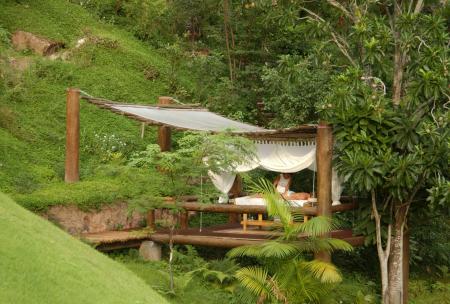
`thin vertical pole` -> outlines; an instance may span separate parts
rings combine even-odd
[[[318,215],[329,217],[331,218],[332,215],[331,210],[331,192],[332,170],[333,139],[331,126],[325,122],[321,121],[318,126],[317,132],[316,145],[317,180],[317,189]],[[317,252],[315,255],[315,259],[322,261],[329,262],[331,261],[331,255],[327,252]],[[326,235],[323,237],[327,237],[330,235]]]
[[[146,125],[143,121],[141,124],[140,134],[140,138],[143,139],[145,134],[145,127]]]
[[[162,152],[171,150],[171,128],[167,126],[160,126],[158,129],[158,143]],[[163,97],[159,97],[159,101],[158,104],[163,105],[172,103],[172,99],[171,97],[167,97],[161,96]]]
[[[79,181],[79,149],[80,127],[80,91],[77,89],[69,88],[67,92],[66,109],[66,147],[65,170],[65,183],[73,183]]]

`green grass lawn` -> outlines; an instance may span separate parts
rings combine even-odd
[[[24,209],[2,194],[0,196],[0,303],[34,303],[77,303],[123,303],[129,304],[134,303],[150,304],[168,303],[144,282],[125,267],[70,236],[52,224]]]
[[[33,209],[42,209],[49,205],[74,202],[81,205],[85,201],[90,204],[95,200],[99,203],[107,203],[127,196],[126,187],[117,187],[119,181],[113,182],[110,188],[102,182],[104,176],[97,174],[97,166],[109,162],[108,153],[112,145],[127,143],[120,151],[124,156],[144,148],[148,143],[155,142],[156,137],[155,128],[148,128],[144,140],[140,139],[140,123],[98,108],[82,100],[81,104],[80,167],[82,180],[89,181],[82,194],[72,189],[65,189],[63,184],[65,139],[65,92],[68,87],[77,87],[94,96],[117,100],[140,103],[155,103],[158,96],[171,94],[169,87],[173,78],[170,74],[170,63],[164,50],[158,50],[139,40],[125,30],[103,21],[72,1],[64,0],[43,0],[21,1],[4,0],[1,5],[0,16],[0,190],[13,196],[20,204]],[[28,31],[52,39],[64,42],[71,54],[67,61],[42,58],[28,51],[16,52],[8,42],[9,36],[17,30]],[[177,72],[177,87],[182,91],[191,89],[190,74],[182,66]],[[11,58],[28,57],[31,61],[30,68],[19,73],[9,65]],[[77,40],[84,37],[92,37],[82,48],[74,49]],[[147,79],[144,72],[150,68],[158,73],[156,79]],[[111,139],[114,134],[114,139],[101,143],[98,138]],[[97,181],[101,184],[98,192],[93,185]],[[55,195],[56,188],[62,192]]]

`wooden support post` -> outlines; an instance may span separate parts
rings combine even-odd
[[[180,224],[180,228],[183,229],[188,229],[188,215],[187,211],[183,210],[181,210],[179,216]]]
[[[332,214],[331,209],[332,200],[331,195],[332,167],[333,141],[332,128],[325,122],[320,122],[317,130],[316,147],[317,180],[317,191],[318,213],[319,216],[324,216],[331,217]],[[319,252],[315,254],[315,259],[322,261],[329,262],[331,261],[331,255],[326,252]]]
[[[153,229],[157,228],[156,227],[155,220],[155,211],[156,210],[152,209],[148,211],[147,214],[146,221],[147,219],[147,227]]]
[[[79,118],[80,114],[80,91],[77,89],[71,88],[67,90],[66,109],[66,146],[65,169],[65,183],[73,183],[79,181],[79,149],[80,127],[80,122]]]
[[[158,143],[162,152],[171,150],[171,128],[166,126],[160,126],[158,129]],[[163,105],[172,103],[172,99],[171,97],[167,97],[161,96],[163,97],[159,97],[159,101],[158,104]]]
[[[243,216],[243,223],[242,221],[243,227],[243,231],[246,231],[247,229],[248,214],[246,213],[244,213]]]

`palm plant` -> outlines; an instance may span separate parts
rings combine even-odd
[[[302,214],[292,213],[288,204],[269,181],[262,179],[251,187],[254,193],[262,193],[267,203],[268,216],[279,217],[274,228],[278,235],[262,244],[242,246],[235,248],[228,253],[232,257],[248,257],[259,258],[262,262],[262,266],[256,266],[244,267],[236,272],[237,279],[252,295],[258,298],[257,303],[294,303],[317,302],[331,284],[340,282],[342,278],[339,271],[333,264],[321,261],[305,259],[305,253],[312,253],[320,251],[331,252],[337,250],[351,251],[353,247],[345,241],[328,237],[327,234],[335,227],[330,218],[321,216],[315,217],[306,222],[302,222]]]

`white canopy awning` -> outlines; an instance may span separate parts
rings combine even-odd
[[[114,109],[134,115],[159,123],[181,129],[186,129],[200,131],[208,131],[219,132],[227,130],[237,133],[258,132],[264,131],[267,129],[236,121],[229,119],[204,109],[198,108],[166,108],[154,106],[122,105],[115,105],[113,104],[109,106]]]
[[[275,130],[271,129],[267,129],[227,118],[203,108],[192,105],[166,104],[150,105],[120,103],[104,99],[83,95],[82,98],[97,106],[151,125],[167,126],[179,130],[187,130],[217,132],[229,131],[233,133],[250,137],[254,139],[270,141],[301,141],[314,139],[316,135],[317,126],[312,124],[300,125],[295,127]]]

